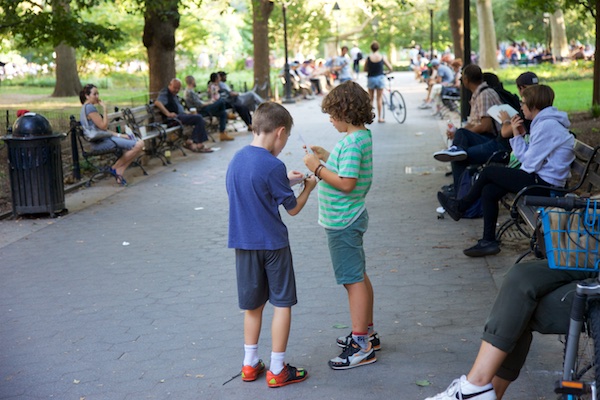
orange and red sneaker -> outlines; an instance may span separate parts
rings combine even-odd
[[[299,382],[304,381],[308,376],[308,371],[302,368],[295,368],[288,363],[281,372],[277,375],[274,374],[269,370],[266,375],[266,379],[268,387],[274,388],[275,387],[280,387]]]
[[[243,365],[241,373],[242,380],[248,382],[255,381],[259,376],[259,375],[263,373],[265,369],[265,364],[260,358],[257,363],[253,366]]]

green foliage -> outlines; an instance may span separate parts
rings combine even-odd
[[[593,61],[574,61],[566,64],[552,64],[546,63],[527,69],[536,73],[542,82],[567,81],[581,80],[583,79],[588,80],[593,78]],[[501,82],[508,83],[513,83],[519,75],[525,71],[522,67],[511,66],[495,71],[489,71],[495,73],[499,77]]]
[[[54,0],[40,4],[34,1],[26,0],[0,0],[0,7],[4,12],[0,17],[0,35],[13,35],[17,42],[33,48],[50,44],[53,48],[61,43],[65,43],[75,48],[84,47],[93,51],[107,51],[106,43],[116,43],[121,37],[121,31],[114,25],[103,26],[92,22],[81,20],[81,11],[99,4],[99,0],[79,0],[70,5],[68,0]]]
[[[600,105],[596,104],[593,104],[591,108],[591,112],[593,117],[596,118],[600,117]],[[598,129],[595,128],[597,133]]]

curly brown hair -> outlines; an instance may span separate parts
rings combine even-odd
[[[352,81],[347,81],[334,88],[323,100],[321,106],[323,112],[328,114],[335,119],[356,126],[360,126],[372,123],[375,117],[370,96],[360,85]]]

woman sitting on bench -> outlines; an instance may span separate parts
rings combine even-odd
[[[110,170],[111,174],[115,177],[117,183],[125,186],[127,184],[123,176],[124,173],[130,164],[142,154],[144,146],[144,142],[140,140],[138,141],[132,136],[107,130],[109,124],[106,111],[107,107],[105,103],[100,99],[98,90],[96,86],[92,84],[85,85],[80,93],[80,100],[83,105],[80,116],[80,122],[83,129],[83,133],[90,142],[91,150],[98,151],[104,151],[114,149],[122,149],[123,153],[112,166]],[[102,114],[98,113],[97,105],[101,106],[103,110]]]
[[[513,134],[510,144],[516,157],[521,163],[520,169],[508,168],[501,166],[489,166],[484,169],[467,194],[460,200],[454,199],[441,192],[438,193],[438,200],[453,220],[458,221],[466,210],[481,197],[482,201],[484,224],[483,237],[476,245],[463,251],[466,256],[475,257],[494,255],[500,252],[499,244],[496,238],[496,226],[499,210],[498,201],[508,193],[517,193],[526,186],[539,185],[544,187],[531,190],[528,195],[549,196],[553,187],[564,187],[569,176],[571,164],[574,160],[574,138],[568,129],[570,122],[566,113],[553,108],[554,92],[548,85],[534,85],[522,90],[522,109],[525,119],[531,120],[529,144],[524,139],[525,129],[523,119],[517,114],[503,121],[503,125],[511,123]]]

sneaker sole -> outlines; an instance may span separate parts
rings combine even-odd
[[[292,384],[301,382],[307,379],[308,375],[308,372],[305,372],[305,374],[303,378],[291,380],[281,383],[277,383],[273,384],[267,383],[267,386],[270,388],[277,388],[285,386]]]
[[[350,369],[366,365],[371,364],[377,361],[377,359],[374,355],[372,358],[363,360],[360,362],[356,364],[345,366],[338,366],[332,365],[332,363],[330,360],[328,363],[331,369],[338,370],[343,370]]]
[[[438,160],[436,161],[447,162],[458,161],[462,161],[467,159],[467,155],[465,154],[456,155],[440,154],[436,154],[438,155],[434,155],[434,159]]]
[[[492,251],[487,252],[477,251],[469,252],[465,249],[463,252],[466,256],[475,258],[477,257],[481,257],[497,255],[502,250],[498,247]]]

